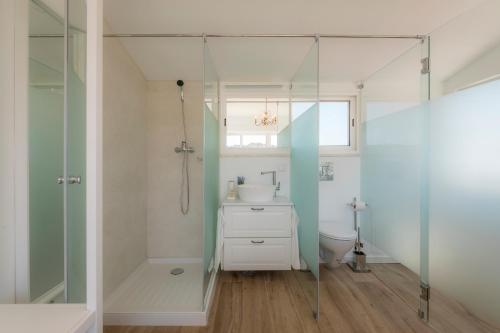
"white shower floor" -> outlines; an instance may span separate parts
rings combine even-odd
[[[202,311],[203,298],[202,293],[202,263],[190,264],[168,264],[144,262],[119,286],[105,302],[104,313],[155,313],[178,312],[195,312]],[[171,269],[179,267],[184,268],[184,273],[179,275],[174,275],[170,274]]]

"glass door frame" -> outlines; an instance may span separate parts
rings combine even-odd
[[[431,77],[430,36],[426,36],[421,39],[421,103],[420,107],[421,117],[421,133],[420,154],[421,158],[420,165],[421,174],[420,197],[420,274],[420,293],[418,315],[424,321],[429,321],[429,301],[430,295],[429,272],[429,147],[430,123],[429,102],[431,98],[431,85],[430,87]]]

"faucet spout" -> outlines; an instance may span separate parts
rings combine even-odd
[[[276,171],[272,170],[274,171],[263,171],[262,170],[261,175],[269,174],[272,174],[272,177],[273,185],[276,185]]]

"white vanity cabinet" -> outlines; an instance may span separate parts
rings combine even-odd
[[[247,203],[239,201],[223,202],[223,208],[224,222],[223,269],[228,271],[249,270],[291,270],[291,264],[292,209],[292,205],[288,200],[277,198],[273,202],[265,203]]]

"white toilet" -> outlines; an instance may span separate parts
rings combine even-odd
[[[334,268],[340,266],[343,258],[354,246],[357,235],[356,231],[352,227],[351,223],[340,223],[332,221],[320,221],[319,228],[320,256],[327,262],[328,266]]]

